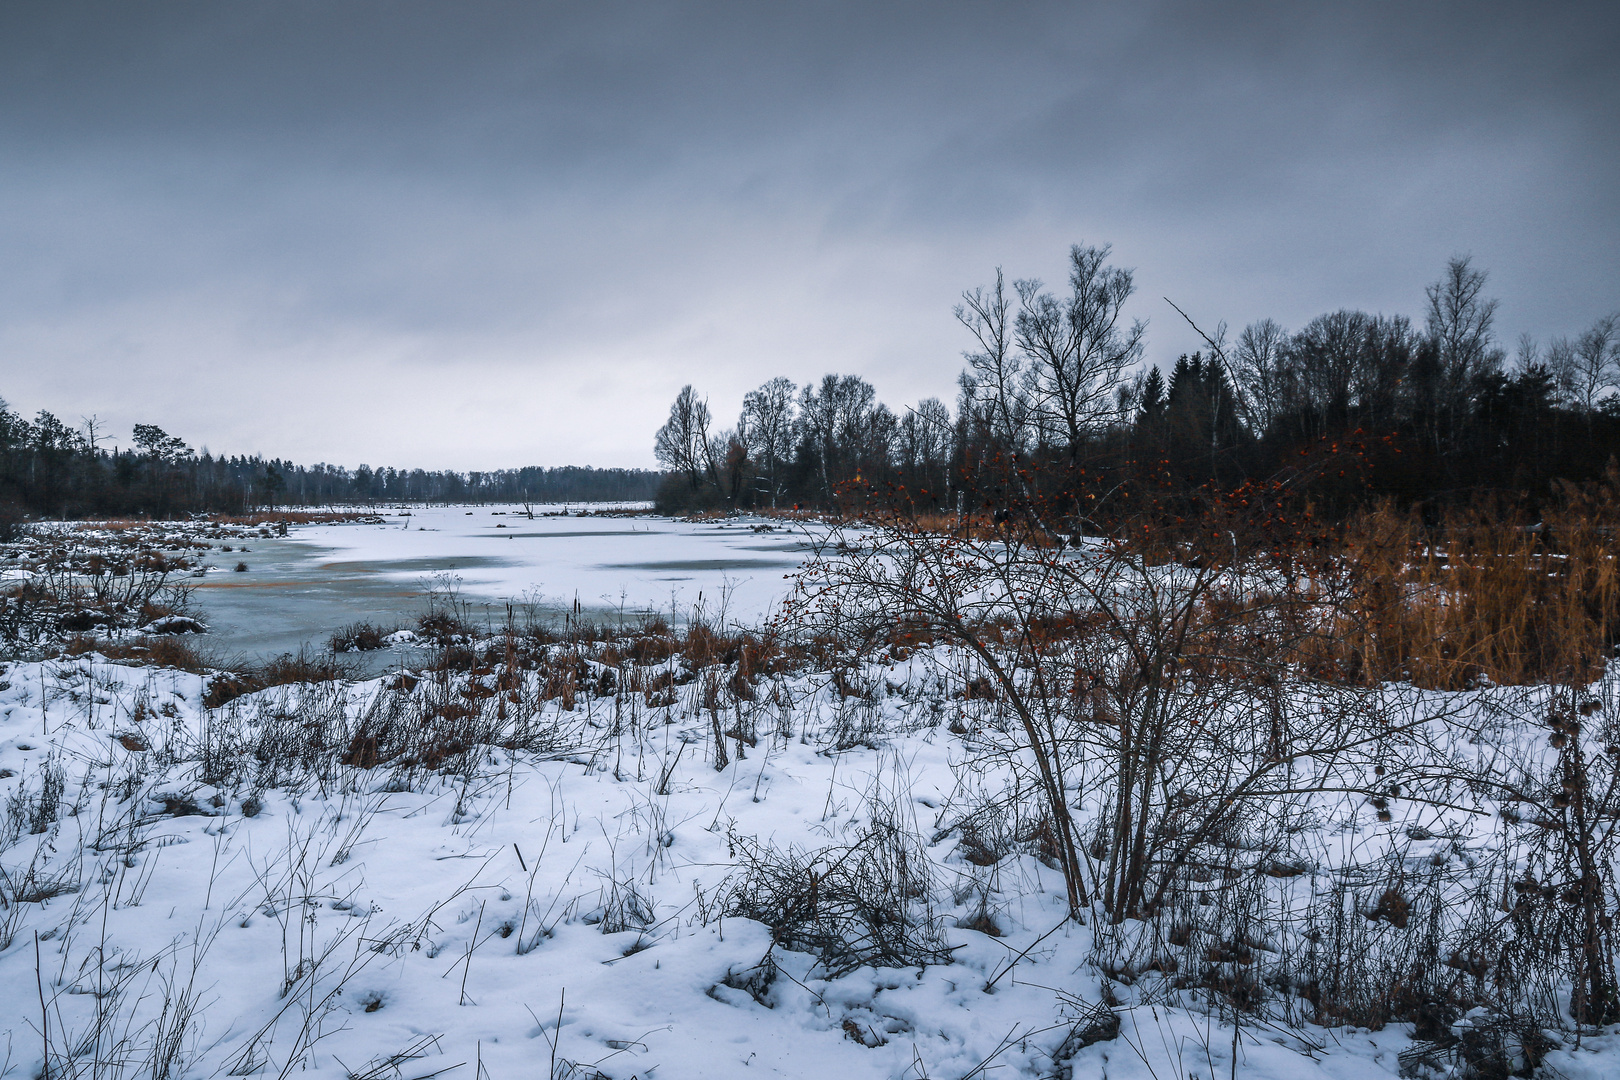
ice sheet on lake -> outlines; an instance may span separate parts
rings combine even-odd
[[[709,616],[753,624],[770,617],[804,554],[804,537],[792,532],[757,533],[746,520],[696,523],[644,516],[622,517],[537,516],[530,520],[518,507],[413,508],[409,516],[389,515],[382,526],[330,525],[297,529],[290,542],[318,551],[322,565],[406,584],[421,584],[436,573],[456,577],[464,594],[483,601],[542,600],[561,607],[579,606],[590,611],[661,611],[685,620],[699,604]]]

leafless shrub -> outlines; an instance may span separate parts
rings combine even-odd
[[[60,818],[66,784],[65,770],[55,756],[51,755],[42,762],[39,769],[39,785],[37,791],[24,782],[7,796],[3,819],[0,819],[0,852],[9,847],[25,834],[45,834]]]
[[[932,890],[927,858],[915,835],[900,827],[892,818],[872,819],[852,843],[811,850],[770,848],[748,837],[731,837],[729,843],[741,871],[731,884],[724,911],[731,916],[755,919],[771,928],[773,946],[815,954],[830,977],[838,977],[866,964],[901,967],[948,962],[950,957],[929,901]]]
[[[190,569],[194,561],[186,555],[169,555],[144,547],[144,539],[103,553],[74,534],[34,531],[25,534],[27,578],[0,591],[0,647],[40,650],[70,635],[133,629],[165,616],[183,615],[190,609],[190,587],[174,579],[175,572]]]
[[[654,903],[639,889],[635,881],[613,876],[603,886],[601,904],[595,913],[586,920],[597,922],[602,932],[606,934],[645,930],[655,922]]]
[[[211,678],[205,690],[203,704],[210,709],[220,708],[236,698],[272,687],[316,683],[329,683],[353,678],[353,671],[333,654],[314,652],[305,647],[295,654],[284,654],[258,665],[231,671],[221,671]]]
[[[1017,851],[1034,854],[1063,872],[1072,916],[1093,922],[1097,968],[1138,995],[1192,994],[1227,1010],[1323,1024],[1426,1024],[1479,1009],[1517,1050],[1473,1052],[1458,1035],[1440,1049],[1484,1076],[1486,1059],[1525,1063],[1544,1051],[1539,1030],[1569,1022],[1600,1025],[1619,1016],[1610,917],[1620,802],[1620,708],[1587,686],[1590,650],[1608,618],[1568,606],[1570,633],[1536,638],[1568,642],[1562,688],[1442,698],[1322,661],[1343,646],[1347,595],[1271,552],[1249,559],[1238,542],[1167,554],[1135,540],[1070,547],[1025,540],[1008,528],[993,543],[890,525],[864,525],[858,543],[828,543],[802,576],[786,620],[805,639],[840,642],[843,656],[922,647],[955,712],[949,730],[963,739],[958,769],[971,791],[945,827],[973,879]],[[1366,862],[1302,844],[1318,843],[1329,812],[1341,827],[1390,833],[1388,850]],[[1486,865],[1461,845],[1487,797],[1505,805],[1503,863]],[[1453,815],[1462,831],[1444,844],[1425,827],[1425,813]],[[1545,752],[1525,755],[1519,739],[1529,717],[1543,732]],[[1473,704],[1488,699],[1505,714],[1482,733]],[[784,878],[813,872],[804,854],[791,853]],[[1594,602],[1606,610],[1607,578],[1596,569]],[[989,919],[985,893],[974,910]]]
[[[1504,947],[1504,961],[1527,971],[1541,966],[1564,970],[1573,982],[1569,1012],[1579,1024],[1603,1025],[1620,1019],[1620,982],[1616,976],[1612,900],[1617,896],[1616,857],[1620,850],[1620,726],[1620,688],[1613,673],[1594,686],[1565,685],[1520,706],[1519,717],[1547,745],[1517,760],[1515,772],[1499,780],[1499,793],[1513,810],[1508,824],[1508,850],[1519,854],[1510,883],[1506,882],[1495,940]]]
[[[863,544],[828,545],[802,576],[790,613],[806,631],[867,644],[915,627],[954,643],[980,670],[963,680],[965,700],[992,703],[1013,721],[1004,745],[983,744],[1040,791],[1073,916],[1096,904],[1112,922],[1156,911],[1176,873],[1234,822],[1294,793],[1308,772],[1315,787],[1357,786],[1378,745],[1429,718],[1349,687],[1305,686],[1289,669],[1287,648],[1259,654],[1251,647],[1258,601],[1236,567],[1209,560],[1200,565],[1155,564],[1127,544],[1073,552],[1017,542],[984,543],[893,526],[866,530]],[[1071,806],[1071,789],[1106,806],[1088,840],[1082,837]],[[1296,598],[1272,591],[1265,604],[1282,610]],[[1252,722],[1257,697],[1268,722]]]

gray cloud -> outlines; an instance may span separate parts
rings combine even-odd
[[[1620,304],[1615,17],[1607,5],[891,5],[175,4],[147,7],[53,3],[0,8],[0,393],[20,407],[158,423],[217,450],[253,450],[297,458],[473,467],[526,463],[650,464],[650,434],[680,383],[696,382],[725,416],[743,391],[770,375],[860,371],[892,402],[951,393],[962,344],[948,313],[956,294],[1005,266],[1011,275],[1058,277],[1068,242],[1108,240],[1137,274],[1155,360],[1196,346],[1162,295],[1210,323],[1273,316],[1292,324],[1341,305],[1417,312],[1425,284],[1453,252],[1469,251],[1492,272],[1505,335],[1567,333]]]

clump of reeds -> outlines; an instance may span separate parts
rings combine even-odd
[[[296,653],[283,654],[260,664],[243,666],[237,670],[220,672],[209,681],[202,700],[205,707],[216,709],[239,697],[276,686],[327,683],[354,678],[353,670],[333,654],[316,652],[305,648]]]
[[[1488,502],[1450,513],[1429,528],[1415,512],[1402,513],[1386,505],[1358,514],[1347,523],[1337,560],[1321,575],[1322,599],[1331,601],[1329,621],[1316,641],[1315,662],[1319,673],[1360,682],[1403,679],[1428,688],[1461,689],[1487,682],[1500,685],[1593,680],[1613,651],[1620,628],[1620,536],[1615,485],[1568,486],[1535,518],[1519,509]]]
[[[380,650],[388,645],[388,638],[395,630],[377,626],[367,621],[358,621],[344,626],[332,634],[329,640],[329,648],[334,653]]]

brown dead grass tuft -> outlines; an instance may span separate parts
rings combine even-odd
[[[218,708],[239,697],[275,686],[346,680],[354,678],[354,672],[335,656],[302,650],[296,654],[284,654],[261,665],[236,672],[221,672],[210,679],[204,692],[203,703],[206,708]]]
[[[111,661],[136,665],[174,668],[197,674],[204,673],[208,666],[197,649],[182,637],[170,635],[145,636],[118,640],[99,639],[93,635],[80,635],[71,636],[61,647],[65,655],[76,656],[96,652]]]

